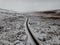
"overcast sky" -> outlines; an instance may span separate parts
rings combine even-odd
[[[13,10],[19,12],[26,12],[39,11],[47,10],[54,9],[60,9],[60,0],[0,0],[0,8],[4,9]]]

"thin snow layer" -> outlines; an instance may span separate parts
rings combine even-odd
[[[54,18],[50,18],[38,17],[30,17],[29,20],[28,24],[30,29],[30,30],[35,38],[39,43],[41,45],[60,45],[60,19]]]

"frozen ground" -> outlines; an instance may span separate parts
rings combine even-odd
[[[54,18],[48,18],[33,16],[27,16],[19,14],[18,15],[15,11],[15,13],[12,11],[13,12],[9,11],[5,10],[7,11],[0,11],[0,45],[60,45],[60,19]]]
[[[43,18],[39,17],[30,17],[28,20],[28,25],[31,32],[37,41],[40,45],[60,45],[60,19],[54,18],[47,18],[41,17]]]
[[[18,16],[18,14],[14,16],[13,17],[14,13],[15,12],[4,11],[0,11],[0,45],[36,45],[31,37],[31,36],[28,31],[26,25],[26,18],[23,16],[22,15]],[[1,14],[1,12],[2,12],[2,13]],[[5,13],[4,14],[4,12],[5,12]]]

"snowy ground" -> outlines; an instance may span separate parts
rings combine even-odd
[[[9,11],[11,12],[7,11],[5,12],[4,10],[4,14],[2,10],[2,13],[0,10],[0,45],[37,45],[37,41],[39,45],[60,45],[60,19],[52,18],[48,18],[33,16],[25,16],[20,14],[16,14],[16,13]],[[31,32],[31,33],[30,34],[30,32]]]
[[[55,19],[50,18],[46,18],[42,17],[43,18],[39,17],[30,17],[28,23],[29,28],[35,38],[39,43],[41,45],[60,45],[60,20],[59,22],[60,19],[57,19],[53,18]]]
[[[15,13],[12,12],[6,12],[9,13],[14,13],[12,14],[10,16],[9,14],[1,13],[0,14],[0,45],[35,45],[35,44],[32,38],[31,37],[31,36],[28,31],[26,25],[26,18],[25,17],[21,15],[20,16],[16,15],[14,16],[12,15]],[[1,12],[1,11],[0,10],[0,12]]]

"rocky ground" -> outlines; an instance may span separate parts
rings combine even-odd
[[[0,11],[0,45],[60,45],[60,19],[58,18],[47,18],[49,17],[45,18],[47,17],[35,16],[27,16],[17,13],[13,11],[12,12],[7,10],[2,10],[4,11]]]

